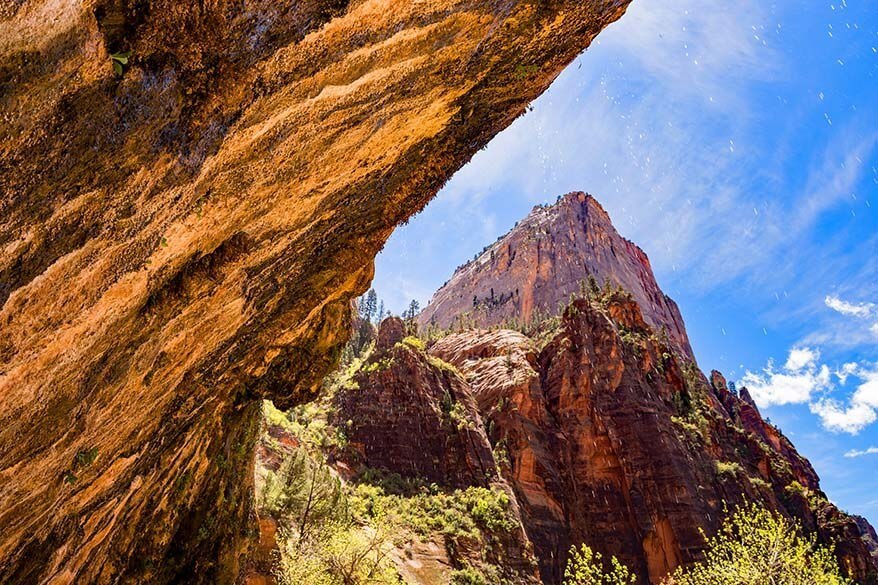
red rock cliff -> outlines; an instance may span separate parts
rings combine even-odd
[[[704,544],[700,531],[715,532],[725,508],[753,501],[796,519],[825,544],[834,544],[842,567],[860,583],[876,583],[875,568],[854,521],[826,500],[812,467],[777,429],[763,421],[756,410],[748,411],[746,429],[739,413],[749,405],[729,392],[718,375],[711,386],[695,367],[673,355],[643,319],[635,302],[621,294],[597,302],[579,299],[565,311],[560,329],[540,353],[528,338],[511,331],[468,331],[441,338],[429,351],[461,368],[470,384],[495,451],[508,452],[510,461],[497,463],[517,495],[524,525],[538,555],[544,583],[559,583],[570,545],[584,542],[606,555],[615,555],[636,572],[641,583],[659,583],[670,570],[701,557]]]
[[[538,206],[508,233],[484,250],[477,258],[458,269],[447,283],[441,287],[419,317],[421,327],[432,325],[447,329],[456,324],[481,327],[500,325],[515,320],[529,322],[536,312],[556,312],[560,304],[566,304],[572,293],[577,293],[591,275],[600,287],[608,280],[633,294],[647,322],[656,329],[666,328],[675,348],[690,359],[692,354],[682,317],[674,301],[663,293],[656,282],[648,258],[640,248],[617,233],[607,213],[593,197],[584,193],[570,193],[551,206]]]
[[[720,372],[713,372],[709,381],[696,367],[678,308],[659,290],[643,251],[617,234],[605,212],[591,196],[573,192],[551,207],[538,207],[513,230],[455,273],[420,316],[421,324],[464,330],[439,339],[428,351],[462,370],[478,405],[495,453],[508,453],[509,460],[497,464],[516,492],[527,532],[535,548],[545,583],[560,583],[570,545],[585,542],[606,555],[615,555],[636,571],[642,583],[656,583],[677,566],[699,559],[704,545],[700,531],[715,532],[726,507],[754,501],[796,519],[825,544],[834,544],[842,567],[861,583],[875,583],[876,569],[855,521],[826,500],[813,467],[777,428],[765,422],[745,388],[732,394]],[[470,329],[466,326],[527,322],[537,310],[550,311],[569,302],[571,293],[584,296],[567,307],[545,346],[515,331]],[[579,285],[590,276],[621,286],[621,291]]]

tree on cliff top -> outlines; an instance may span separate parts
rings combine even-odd
[[[360,299],[360,305],[359,303],[361,318],[364,320],[372,322],[376,321],[376,314],[378,310],[378,305],[379,301],[375,289],[370,288],[366,295]]]

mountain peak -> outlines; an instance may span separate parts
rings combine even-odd
[[[538,316],[553,313],[592,278],[601,286],[606,282],[629,291],[643,310],[645,320],[657,330],[666,329],[674,347],[684,356],[691,358],[692,354],[682,317],[675,303],[662,292],[655,279],[648,256],[637,246],[617,233],[607,212],[593,196],[584,192],[573,192],[560,196],[552,205],[538,205],[506,234],[484,249],[471,261],[457,269],[449,281],[438,290],[419,318],[420,325],[447,328],[462,324],[487,327],[516,322],[529,322]]]

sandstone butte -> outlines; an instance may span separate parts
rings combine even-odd
[[[815,470],[778,428],[764,420],[746,388],[735,392],[718,371],[705,378],[691,357],[681,315],[657,285],[643,251],[621,238],[596,200],[582,193],[571,193],[552,206],[538,208],[470,264],[458,270],[421,315],[422,322],[452,325],[422,350],[403,341],[402,323],[394,317],[380,324],[377,348],[356,378],[357,388],[334,396],[335,425],[344,426],[352,451],[338,453],[346,469],[379,468],[453,488],[492,485],[510,491],[523,532],[501,535],[493,547],[511,583],[532,583],[527,551],[533,551],[542,584],[560,584],[570,546],[584,542],[606,556],[616,556],[636,573],[639,583],[659,584],[669,572],[704,555],[704,534],[715,534],[727,510],[753,502],[793,519],[825,545],[833,546],[841,568],[860,585],[878,583],[875,531],[865,519],[847,515],[826,499]],[[519,318],[530,306],[563,302],[561,315],[541,331],[531,322],[526,334],[495,326]],[[611,287],[589,287],[580,295],[577,281],[590,275]],[[448,421],[451,402],[466,420]],[[493,328],[472,328],[474,321]]]
[[[363,292],[373,274],[373,259],[395,226],[423,207],[453,173],[528,106],[604,27],[623,15],[628,0],[269,0],[231,1],[14,0],[0,3],[0,434],[0,583],[228,583],[235,580],[241,547],[252,530],[252,462],[263,397],[283,407],[310,400],[347,339],[350,300]]]

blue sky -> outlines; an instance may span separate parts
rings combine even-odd
[[[680,304],[701,368],[722,370],[731,380],[745,380],[765,412],[815,465],[830,499],[878,524],[878,4],[873,0],[809,2],[635,0],[625,17],[601,34],[596,43],[563,73],[530,112],[497,137],[452,179],[425,211],[396,231],[377,261],[375,287],[390,309],[400,313],[413,297],[424,304],[455,268],[505,232],[534,206],[573,190],[589,191],[603,203],[620,232],[648,252],[661,286]]]

